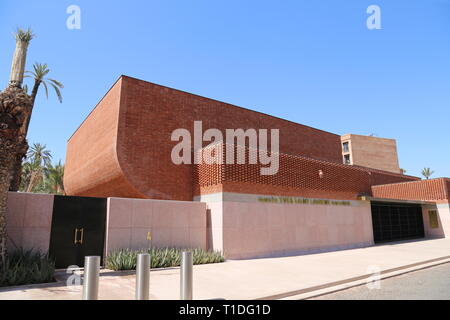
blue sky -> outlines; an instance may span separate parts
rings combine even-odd
[[[151,0],[106,1],[70,0],[39,1],[1,0],[0,8],[0,88],[7,85],[14,46],[13,32],[18,26],[31,27],[38,36],[30,44],[27,69],[36,61],[49,63],[51,76],[65,84],[63,104],[59,104],[53,92],[47,101],[42,91],[37,101],[30,129],[29,141],[45,143],[53,153],[55,160],[65,159],[66,141],[119,76],[124,74],[252,109],[339,134],[368,134],[397,139],[401,167],[412,175],[419,175],[422,167],[430,167],[436,171],[435,176],[450,176],[450,108],[450,0],[361,0],[271,1]],[[373,3],[381,8],[382,30],[367,30],[367,7]],[[68,30],[66,8],[73,3],[81,8],[81,30]]]

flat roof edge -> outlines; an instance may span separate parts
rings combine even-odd
[[[342,135],[335,133],[322,129],[317,128],[312,126],[300,123],[274,115],[244,107],[231,103],[230,103],[213,98],[208,97],[198,94],[175,88],[168,86],[160,84],[134,77],[126,75],[122,75],[121,78],[128,78],[133,80],[151,84],[158,87],[167,89],[179,92],[197,97],[215,102],[221,103],[226,105],[248,111],[256,113],[270,117],[276,119],[288,122],[292,124],[298,125],[314,130],[326,133],[332,135],[336,136],[338,138]]]

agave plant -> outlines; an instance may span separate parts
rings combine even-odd
[[[55,265],[54,261],[49,258],[47,254],[43,254],[39,251],[31,250],[25,250],[20,248],[14,252],[10,253],[8,257],[4,263],[0,265],[0,287],[9,286],[15,286],[29,284],[46,283],[54,281]]]
[[[127,249],[117,250],[112,252],[107,256],[106,263],[106,268],[117,271],[124,270],[136,270],[137,256],[140,253],[149,253],[151,257],[151,268],[163,268],[180,266],[182,249],[178,248],[152,248],[150,249],[135,250]],[[197,248],[195,249],[191,249],[193,256],[193,265],[201,264],[218,263],[226,261],[220,252],[212,251],[207,251]]]

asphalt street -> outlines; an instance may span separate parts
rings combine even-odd
[[[347,289],[346,290],[310,299],[313,300],[409,300],[413,299],[422,300],[450,300],[450,263],[445,264],[421,270],[390,278],[385,279],[380,281],[379,289],[374,288],[370,289],[365,285]]]

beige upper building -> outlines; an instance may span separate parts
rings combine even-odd
[[[343,160],[345,164],[362,166],[397,173],[401,173],[399,165],[396,140],[392,139],[381,138],[370,136],[366,136],[351,134],[346,134],[341,137],[343,157]]]

